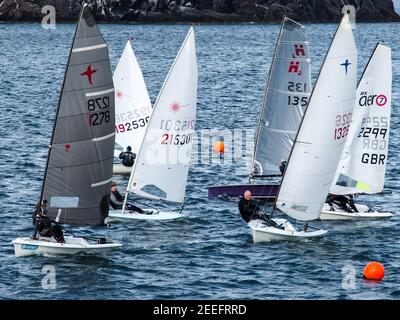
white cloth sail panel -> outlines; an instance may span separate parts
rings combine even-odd
[[[263,102],[257,137],[253,172],[253,176],[273,175],[280,174],[279,167],[283,160],[287,161],[311,92],[311,73],[308,44],[304,26],[286,17],[283,22],[271,68]]]
[[[104,219],[108,216],[112,175],[114,139],[114,89],[112,75],[107,46],[97,26],[88,6],[84,4],[81,12],[72,47],[63,85],[53,132],[43,187],[42,200],[48,200],[48,216],[53,220],[72,225],[104,225]]]
[[[317,219],[319,215],[333,181],[340,158],[347,136],[355,101],[357,70],[357,52],[348,15],[345,13],[339,26],[326,56],[303,119],[291,153],[286,171],[283,178],[276,202],[276,207],[283,212],[296,219],[306,221]]]
[[[197,98],[197,62],[195,44],[194,29],[190,28],[187,36],[172,66],[156,101],[144,139],[130,179],[129,190],[144,198],[161,199],[170,202],[183,203],[185,192],[194,136]]]
[[[391,96],[392,76],[391,49],[384,45],[378,44],[375,49],[366,67],[362,77],[358,85],[354,113],[347,142],[342,154],[342,158],[339,164],[334,183],[331,188],[331,192],[337,194],[366,193],[371,194],[381,192],[384,186],[386,168],[388,152],[389,134],[391,111]]]
[[[152,110],[151,103],[142,73],[132,48],[130,41],[128,41],[114,73],[115,97],[116,101],[115,112],[115,119],[116,144],[125,149],[127,146],[131,146],[133,152],[138,154],[150,117]]]

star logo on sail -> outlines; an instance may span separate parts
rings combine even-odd
[[[345,67],[345,68],[346,76],[348,71],[348,66],[351,65],[351,64],[347,58],[344,63],[340,64],[340,65]]]
[[[119,98],[121,98],[123,95],[122,91],[118,90],[116,90],[116,96]]]
[[[186,106],[188,105],[183,105],[178,102],[179,101],[175,101],[173,102],[172,102],[170,106],[168,107],[170,107],[170,111],[174,113],[176,113],[180,111],[182,107]]]
[[[82,76],[87,76],[88,81],[90,85],[93,85],[92,79],[92,75],[97,72],[97,69],[92,69],[92,65],[90,64],[85,71],[80,74]]]

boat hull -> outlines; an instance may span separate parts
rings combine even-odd
[[[122,214],[122,210],[110,210],[109,213],[107,223],[111,222],[134,222],[140,220],[156,221],[167,220],[172,220],[181,218],[186,216],[181,213],[170,211],[166,211],[144,210],[146,212],[142,214],[134,212],[126,211]]]
[[[113,173],[116,174],[121,175],[125,175],[129,176],[131,173],[133,166],[131,167],[127,167],[121,164],[113,164]]]
[[[252,193],[253,198],[261,199],[265,200],[269,202],[273,202],[278,192],[279,186],[278,184],[244,184],[240,185],[232,185],[216,186],[212,186],[208,188],[208,198],[210,199],[218,197],[238,198],[239,196],[243,196],[244,192],[248,190]]]
[[[254,243],[266,242],[275,241],[302,241],[311,239],[316,238],[320,238],[324,236],[327,232],[326,230],[319,229],[312,231],[303,231],[298,230],[288,221],[284,219],[272,219],[277,223],[285,227],[283,230],[272,226],[267,226],[260,220],[251,220],[248,224],[251,229]]]
[[[27,237],[18,238],[12,241],[14,248],[16,257],[21,257],[38,255],[41,256],[65,255],[88,254],[98,254],[119,248],[123,245],[119,243],[107,243],[103,244],[95,243],[89,243],[86,239],[69,236],[65,236],[65,243],[59,243],[51,238],[42,238],[37,240]]]
[[[334,206],[335,211],[330,211],[330,207],[329,204],[325,203],[322,212],[321,210],[320,220],[365,220],[374,219],[389,218],[393,216],[393,213],[389,212],[370,211],[368,206],[360,204],[355,204],[359,212],[349,212],[345,211],[337,206]]]

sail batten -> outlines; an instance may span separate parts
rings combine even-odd
[[[336,172],[337,166],[347,137],[354,105],[357,79],[357,52],[348,15],[345,14],[335,34],[323,63],[298,132],[290,155],[288,164],[279,189],[275,205],[279,210],[295,219],[306,221],[318,219]]]
[[[184,199],[190,160],[195,131],[196,108],[197,100],[197,63],[194,32],[193,26],[191,27],[175,59],[160,91],[153,109],[140,151],[133,168],[128,186],[128,190],[144,198],[174,203],[183,203]]]
[[[61,223],[76,225],[104,225],[104,219],[108,216],[113,159],[115,113],[114,112],[114,90],[112,75],[107,46],[87,5],[83,5],[71,48],[61,92],[52,135],[42,192],[41,200],[48,200],[48,217]]]
[[[264,94],[257,132],[255,152],[253,162],[253,176],[280,175],[279,167],[282,161],[287,161],[291,149],[311,91],[311,77],[310,62],[307,37],[303,25],[285,17],[280,30]]]

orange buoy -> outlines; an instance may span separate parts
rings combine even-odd
[[[384,277],[384,269],[383,265],[378,262],[374,261],[367,264],[365,268],[364,267],[363,276],[364,278],[370,280],[382,280]]]
[[[213,145],[213,152],[218,153],[224,153],[224,142],[220,141],[216,141]]]

